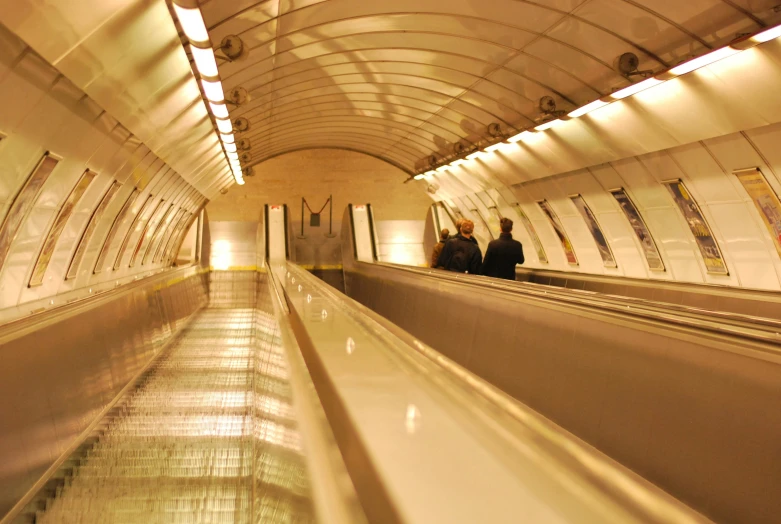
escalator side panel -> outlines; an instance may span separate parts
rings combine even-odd
[[[508,293],[471,287],[368,264],[358,264],[345,274],[349,295],[443,353],[700,511],[720,522],[773,522],[781,512],[781,498],[773,495],[781,483],[781,469],[771,465],[781,463],[781,411],[770,407],[781,405],[781,364],[753,357],[750,352],[727,351],[726,344],[660,327],[644,327],[571,308],[526,300]]]
[[[118,291],[109,297],[97,297],[87,304],[45,314],[43,319],[28,319],[23,323],[8,324],[0,332],[0,422],[0,516],[5,515],[89,426],[125,386],[160,350],[185,323],[189,317],[206,303],[207,289],[206,276],[193,267],[152,279],[129,290]]]

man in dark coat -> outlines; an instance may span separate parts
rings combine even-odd
[[[435,245],[432,252],[431,263],[431,267],[434,268],[440,267],[437,264],[440,255],[443,249],[445,244],[449,238],[449,230],[446,228],[441,230],[439,242]]]
[[[461,230],[461,226],[466,219],[461,218],[457,220],[455,224],[457,232],[456,235],[453,235],[449,237],[449,239],[453,239],[460,234]],[[477,239],[472,235],[471,234],[469,238],[472,243],[478,245]]]
[[[484,261],[482,265],[482,275],[510,280],[515,280],[516,276],[515,271],[516,264],[523,264],[524,258],[522,244],[518,241],[514,240],[511,233],[513,226],[513,221],[507,218],[502,218],[500,222],[501,232],[499,238],[490,242],[487,249]]]
[[[480,274],[482,258],[482,254],[479,247],[471,240],[474,227],[473,222],[465,219],[461,225],[460,233],[454,238],[447,241],[439,257],[438,265],[450,271],[474,274]]]

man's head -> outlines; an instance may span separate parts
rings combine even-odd
[[[462,225],[465,219],[461,218],[460,218],[456,221],[455,225],[457,232],[460,233]]]
[[[449,237],[449,231],[446,227],[445,229],[442,229],[440,235],[440,240],[444,241],[448,239]]]
[[[462,220],[460,231],[461,235],[467,238],[470,238],[474,229],[474,223],[470,220]]]
[[[513,228],[513,221],[508,218],[502,218],[500,222],[501,232],[504,233],[511,233]]]

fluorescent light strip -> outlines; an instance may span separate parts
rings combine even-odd
[[[644,90],[662,83],[664,82],[655,78],[650,78],[622,89],[611,94],[610,97],[614,99],[622,99],[640,92]]]
[[[425,175],[423,174],[418,174],[413,177],[415,181],[416,180],[421,180],[423,179]]]
[[[728,46],[713,51],[693,59],[687,61],[670,69],[669,72],[675,75],[682,75],[690,72],[715,62],[741,52]]]
[[[483,151],[477,151],[475,152],[470,154],[465,157],[469,160],[473,160],[482,156],[485,154]]]
[[[508,142],[517,143],[517,142],[525,139],[530,138],[534,135],[533,133],[527,130],[524,131],[508,139]]]
[[[459,166],[466,163],[465,160],[461,159],[457,159],[450,163],[450,166],[455,167]]]
[[[490,152],[495,152],[502,149],[506,144],[505,144],[501,142],[494,144],[486,148],[485,151]]]
[[[239,158],[237,153],[235,152],[227,152],[227,157],[232,160],[234,160],[238,162]]]
[[[448,165],[444,165],[439,167],[436,169],[436,172],[443,172],[449,169],[450,166]]]
[[[201,43],[209,42],[209,37],[199,8],[185,8],[173,3],[173,6],[183,31],[189,40]]]
[[[236,144],[234,143],[223,143],[223,145],[226,151],[229,152],[236,152],[237,150]]]
[[[781,25],[765,30],[751,37],[750,36],[750,40],[757,43],[763,43],[771,40],[777,38],[781,37]]]
[[[220,133],[220,137],[222,142],[225,143],[235,143],[235,137],[232,132],[227,134]]]
[[[219,103],[224,102],[224,94],[221,82],[219,81],[212,81],[201,79],[201,84],[207,99],[211,102]]]
[[[218,130],[222,133],[227,134],[233,132],[232,124],[230,120],[226,119],[215,118],[217,125]]]
[[[534,128],[535,130],[539,131],[543,131],[549,129],[558,125],[563,122],[559,119],[555,119],[550,121],[549,121],[539,125]]]
[[[212,113],[216,118],[229,119],[229,113],[226,104],[216,104],[209,102],[209,105]]]
[[[197,69],[201,76],[213,78],[218,76],[218,71],[215,56],[213,50],[210,48],[201,48],[190,45],[190,49]]]
[[[425,172],[424,175],[431,176],[435,175],[436,173],[436,171],[432,170]]]
[[[568,116],[572,118],[576,118],[595,110],[608,105],[608,103],[598,99],[575,110],[569,113]]]

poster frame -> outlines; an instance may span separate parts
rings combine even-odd
[[[648,270],[660,273],[666,272],[666,265],[653,236],[645,220],[635,204],[631,196],[625,188],[621,186],[607,190],[611,195],[621,211],[622,214],[629,224],[630,229],[633,231],[635,240],[639,243],[641,253],[646,263]],[[641,224],[650,241],[651,246],[658,257],[662,268],[652,267],[648,257],[648,252],[643,243],[643,242],[628,216],[625,209],[621,205],[615,195],[619,192],[623,193],[631,207],[635,215]]]
[[[781,200],[763,172],[759,167],[754,167],[735,170],[732,173],[738,180],[746,194],[752,202],[772,240],[775,246],[778,256],[781,257]],[[760,202],[749,191],[741,177],[749,174],[757,174],[763,185],[765,190],[765,196],[769,197],[774,211],[780,218],[775,222],[778,224],[775,228],[770,222],[770,216],[768,216],[768,212],[762,209]]]
[[[607,238],[595,215],[581,193],[576,193],[567,196],[576,208],[586,224],[594,240],[605,268],[614,269],[618,268],[617,260],[614,253],[611,248]],[[580,199],[588,216],[585,216],[584,214],[575,202],[576,199]],[[598,231],[604,242],[604,246],[600,246],[599,242],[592,227]],[[605,260],[605,254],[601,247],[605,248],[611,261]]]
[[[564,227],[555,211],[546,198],[535,202],[547,218],[549,223],[553,229],[556,236],[558,237],[565,255],[565,258],[570,266],[579,266],[580,264],[571,241]]]

